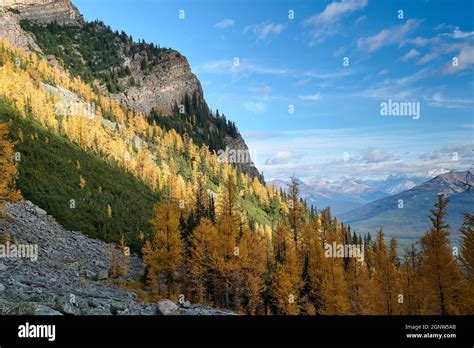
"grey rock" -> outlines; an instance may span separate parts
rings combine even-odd
[[[75,305],[68,301],[66,301],[60,306],[61,312],[68,314],[75,315],[80,315],[81,313],[80,309]]]
[[[13,239],[23,244],[37,244],[41,255],[45,255],[44,251],[49,250],[48,256],[39,258],[37,262],[4,259],[0,264],[0,291],[0,314],[27,315],[37,314],[44,315],[53,314],[90,315],[228,315],[221,311],[186,302],[179,306],[168,300],[161,301],[157,304],[151,304],[138,301],[136,293],[127,291],[109,282],[107,268],[110,263],[109,255],[110,245],[101,241],[91,239],[80,233],[66,230],[56,222],[52,216],[46,215],[36,218],[36,207],[32,202],[21,201],[15,204],[6,204],[7,213],[12,216],[11,220],[2,220],[0,224],[5,224]],[[131,265],[128,279],[136,281],[142,277],[144,270],[144,263],[136,254],[132,254],[130,261]],[[71,301],[70,294],[75,294],[75,300]]]
[[[56,22],[59,24],[63,24],[79,26],[83,24],[84,21],[82,16],[72,3],[70,0],[3,0],[1,5],[7,8],[12,8],[18,10],[21,18],[30,20],[40,24],[47,24],[52,22]]]
[[[156,311],[158,315],[177,315],[179,309],[177,305],[173,302],[169,300],[165,299],[166,300],[162,300],[157,303]]]
[[[36,305],[34,311],[34,315],[49,316],[60,316],[64,315],[62,313],[51,308],[43,305]]]
[[[79,274],[81,275],[79,276],[92,280],[97,280],[98,278],[97,272],[96,274],[95,272],[88,270],[81,270]]]
[[[42,216],[47,215],[47,212],[44,210],[38,207],[35,207],[35,212],[37,216]]]
[[[109,275],[108,276],[108,271],[106,270],[100,270],[98,273],[98,280],[104,280],[108,279]]]
[[[187,309],[191,308],[192,305],[191,304],[189,301],[182,301],[184,302],[180,303],[180,307],[182,308],[186,308]]]

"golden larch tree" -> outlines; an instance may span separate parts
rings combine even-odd
[[[18,174],[18,170],[15,161],[14,143],[9,138],[10,123],[0,123],[0,217],[2,216],[5,202],[15,202],[19,200],[20,196],[20,192],[16,189],[15,185]]]
[[[199,303],[208,303],[212,297],[209,291],[209,286],[213,280],[212,273],[218,258],[217,244],[218,232],[216,228],[208,218],[202,218],[196,228],[195,228],[191,237],[190,260],[186,263],[187,274],[190,290],[192,300]]]
[[[183,244],[181,240],[181,232],[179,226],[179,221],[180,213],[178,204],[175,202],[162,202],[154,206],[154,216],[150,222],[153,230],[153,237],[152,241],[146,241],[142,251],[143,257],[147,267],[147,273],[150,286],[153,292],[170,296],[176,296],[178,288],[177,276],[181,268],[183,257]],[[160,290],[164,284],[164,291]]]
[[[461,252],[461,260],[465,269],[466,274],[465,277],[465,282],[463,295],[464,311],[465,314],[474,314],[474,214],[465,213],[465,217],[464,222],[460,230],[462,234],[461,239],[462,239]]]
[[[246,225],[243,229],[242,236],[239,243],[239,253],[238,258],[240,278],[241,282],[239,290],[242,306],[247,314],[256,314],[259,307],[262,301],[262,292],[264,289],[264,283],[263,276],[265,272],[267,258],[265,253],[267,241],[265,240],[266,236],[253,231],[249,229]]]
[[[460,313],[460,292],[462,287],[461,280],[462,276],[456,259],[450,246],[449,237],[450,233],[449,230],[450,226],[445,222],[448,201],[443,194],[439,194],[435,207],[431,212],[430,219],[432,223],[431,229],[422,236],[420,241],[421,247],[421,267],[423,274],[424,286],[426,290],[425,297],[425,314],[454,315]]]

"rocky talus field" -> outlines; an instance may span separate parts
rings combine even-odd
[[[118,287],[109,277],[110,256],[109,255],[110,245],[101,241],[91,239],[78,232],[66,230],[42,209],[27,201],[22,201],[16,204],[8,204],[6,208],[7,218],[0,221],[0,231],[8,231],[13,244],[38,246],[38,258],[0,257],[0,315],[173,315],[228,315],[232,313],[185,302],[176,304],[168,300],[162,300],[155,304],[147,303],[137,300],[137,294]],[[144,266],[140,258],[132,254],[130,258],[130,272],[126,280],[137,280],[143,275]]]

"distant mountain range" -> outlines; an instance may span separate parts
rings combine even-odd
[[[442,168],[437,168],[429,171],[423,175],[412,176],[406,175],[391,175],[384,179],[374,180],[366,180],[354,178],[342,178],[336,181],[329,181],[322,179],[311,179],[303,181],[299,181],[300,194],[302,198],[306,199],[309,204],[321,209],[329,206],[335,215],[343,214],[363,206],[371,202],[408,190],[433,178],[441,174],[448,173],[449,170]],[[268,183],[285,190],[289,187],[289,180],[274,180]]]
[[[452,236],[456,240],[463,221],[463,214],[467,212],[474,213],[474,193],[472,189],[474,182],[474,170],[444,173],[428,181],[401,192],[372,202],[346,213],[338,215],[342,222],[352,225],[352,229],[362,233],[369,232],[374,233],[382,227],[389,235],[396,235],[401,244],[409,244],[409,240],[418,239],[430,226],[430,221],[428,217],[438,194],[443,193],[449,198],[447,221],[451,226]]]

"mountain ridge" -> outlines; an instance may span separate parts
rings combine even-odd
[[[408,190],[433,178],[441,174],[449,173],[449,170],[442,168],[433,168],[425,173],[413,175],[401,174],[393,174],[389,175],[383,179],[364,179],[349,177],[343,177],[335,181],[331,181],[320,178],[315,178],[299,180],[302,197],[307,200],[309,205],[313,205],[319,208],[330,206],[333,213],[337,215],[347,213],[364,205],[382,198]],[[286,191],[290,182],[287,180],[271,180],[268,185],[273,185]]]
[[[474,205],[474,195],[471,189],[474,177],[472,170],[457,172],[450,172],[439,175],[410,189],[375,201],[338,216],[342,222],[347,223],[358,232],[368,232],[372,233],[383,227],[388,235],[395,235],[401,239],[416,239],[429,228],[429,222],[426,218],[432,208],[438,194],[443,194],[449,199],[447,220],[453,232],[453,238],[457,238],[459,229],[462,224],[464,213],[471,212]]]

